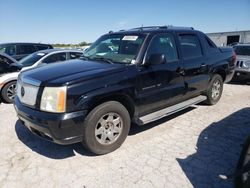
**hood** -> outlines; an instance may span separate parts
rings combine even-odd
[[[11,67],[16,67],[20,69],[24,66],[23,65],[17,62],[15,63],[10,64]]]
[[[18,72],[22,69],[20,67],[16,66],[16,63],[11,63],[13,64],[7,64],[7,65],[4,69],[0,70],[0,75],[5,74],[11,73],[14,72]]]
[[[235,56],[237,57],[237,60],[241,60],[245,61],[246,60],[250,60],[250,56],[240,55]]]
[[[17,63],[13,63],[9,65],[9,69],[10,71],[8,72],[13,72],[20,71],[23,67],[21,64]]]
[[[53,86],[70,85],[82,81],[98,77],[102,77],[109,74],[121,71],[126,67],[122,64],[110,64],[103,62],[86,61],[78,59],[74,60],[65,61],[60,63],[55,63],[50,65],[42,66],[37,68],[26,70],[21,73],[21,77],[29,80],[29,79],[41,84],[41,86]]]

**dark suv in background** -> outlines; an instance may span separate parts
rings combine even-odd
[[[0,44],[0,52],[5,53],[17,60],[19,61],[21,59],[30,54],[40,50],[51,49],[53,49],[52,45],[39,43],[2,43],[4,44]]]

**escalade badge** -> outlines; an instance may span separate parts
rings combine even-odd
[[[26,94],[25,93],[24,87],[21,87],[21,95],[22,97]]]

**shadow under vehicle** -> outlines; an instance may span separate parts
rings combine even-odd
[[[218,188],[230,188],[234,187],[234,178],[230,178],[224,181],[220,176],[222,174],[235,174],[235,170],[237,166],[237,162],[239,158],[241,150],[243,144],[250,132],[250,108],[244,108],[234,113],[222,120],[214,123],[209,126],[204,130],[200,133],[197,143],[197,152],[191,155],[184,159],[177,159],[182,169],[185,173],[187,177],[192,184],[196,188],[205,188],[209,187]]]

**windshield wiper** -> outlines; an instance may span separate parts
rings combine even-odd
[[[86,60],[91,60],[91,58],[87,56],[81,55],[79,59]]]
[[[99,60],[107,63],[112,64],[114,63],[112,59],[107,58],[103,57],[94,57],[90,59],[95,60]]]

